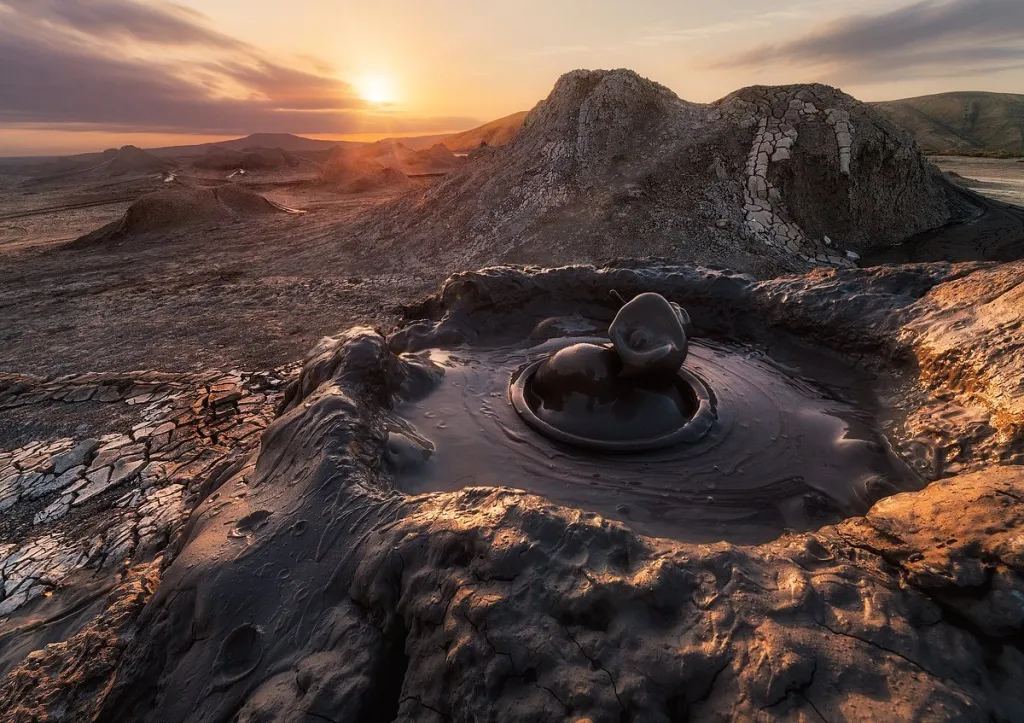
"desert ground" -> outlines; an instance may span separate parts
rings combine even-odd
[[[994,159],[948,156],[936,156],[931,158],[942,171],[957,174],[965,180],[959,181],[967,187],[971,188],[988,197],[1018,206],[1024,206],[1024,174],[1022,170],[1024,159]]]
[[[1024,704],[1022,496],[1024,453],[1024,162],[923,156],[906,133],[851,97],[822,85],[745,88],[714,104],[693,104],[626,70],[569,73],[508,140],[458,157],[445,147],[315,151],[207,149],[195,157],[160,157],[127,146],[71,167],[0,163],[0,709],[3,720],[576,720],[1019,720]],[[526,364],[580,339],[604,340],[622,302],[648,291],[680,304],[692,320],[686,366],[712,389],[715,425],[694,445],[635,458],[586,455],[537,436],[517,419],[507,389]]]

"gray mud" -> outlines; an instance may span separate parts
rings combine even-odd
[[[944,261],[951,262],[974,261],[1013,261],[1024,257],[1024,208],[983,196],[970,190],[950,188],[951,206],[958,209],[958,217],[949,224],[914,235],[903,244],[872,253],[862,260],[861,265],[866,266]]]
[[[568,337],[525,348],[433,350],[429,357],[444,368],[444,378],[428,397],[400,405],[395,412],[416,430],[406,438],[429,440],[434,452],[421,464],[401,461],[395,484],[405,493],[448,492],[475,486],[509,486],[544,496],[556,503],[621,520],[642,534],[691,542],[726,540],[738,543],[763,542],[777,537],[786,529],[807,530],[865,511],[882,496],[922,486],[916,476],[892,453],[876,421],[877,403],[870,387],[874,376],[823,355],[777,360],[758,349],[734,343],[694,339],[685,366],[711,388],[717,420],[709,433],[701,441],[654,452],[613,455],[584,452],[550,440],[526,426],[509,403],[508,384],[524,366],[581,339]]]

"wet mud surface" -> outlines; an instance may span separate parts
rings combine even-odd
[[[867,255],[860,262],[860,266],[866,266],[944,261],[948,262],[967,261],[1010,261],[1024,258],[1024,208],[997,200],[966,189],[949,190],[959,207],[959,218],[942,227],[915,235],[901,245]]]
[[[665,450],[611,455],[583,451],[549,440],[524,424],[509,402],[509,383],[526,365],[583,339],[569,337],[530,347],[436,350],[429,357],[444,369],[444,377],[428,397],[400,405],[394,412],[412,426],[411,434],[396,443],[433,448],[427,461],[397,457],[396,485],[409,495],[479,486],[508,486],[545,496],[556,503],[621,520],[643,534],[695,542],[765,542],[787,529],[804,530],[864,512],[883,495],[920,487],[923,483],[891,452],[876,418],[877,404],[870,387],[874,376],[819,353],[801,359],[790,350],[789,366],[748,345],[693,339],[685,366],[712,390],[715,422],[704,439]]]

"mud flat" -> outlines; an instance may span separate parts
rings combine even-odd
[[[914,263],[940,261],[1008,261],[1024,258],[1024,208],[984,195],[982,189],[950,188],[951,206],[956,209],[954,219],[944,226],[919,233],[899,245],[867,255],[860,263],[865,266],[886,263]]]
[[[956,180],[963,185],[991,198],[1020,207],[1024,207],[1024,159],[994,159],[948,156],[938,156],[929,158],[943,171],[957,174],[960,178]]]

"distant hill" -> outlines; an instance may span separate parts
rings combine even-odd
[[[304,152],[327,151],[338,146],[357,146],[362,144],[356,142],[312,139],[288,133],[255,133],[241,138],[218,142],[148,149],[151,154],[167,158],[202,155],[212,148],[239,152],[257,149],[276,149],[291,153]]]
[[[311,139],[288,133],[255,133],[238,139],[221,142],[216,145],[232,150],[242,151],[254,148],[273,149],[279,149],[290,152],[323,150],[332,148],[339,145],[348,145],[343,141]]]
[[[165,161],[132,145],[127,145],[114,152],[107,151],[105,155],[110,155],[110,159],[104,168],[105,172],[109,175],[121,175],[137,173],[155,173],[168,170],[169,164]]]
[[[478,147],[483,143],[492,146],[504,145],[515,135],[522,126],[528,111],[522,111],[495,120],[473,129],[443,137],[440,142],[454,152],[467,151]]]
[[[441,143],[453,152],[465,152],[479,147],[482,141],[491,146],[501,146],[508,142],[523,124],[528,111],[522,111],[495,120],[475,128],[456,133],[386,138],[378,142],[399,142],[412,150],[425,150]]]
[[[969,91],[938,94],[871,104],[893,121],[913,133],[924,152],[933,154],[955,153],[995,155],[1002,154],[1024,154],[1024,95]]]

